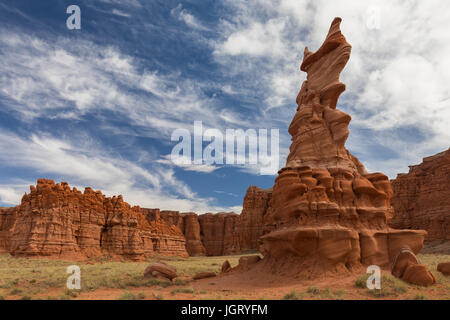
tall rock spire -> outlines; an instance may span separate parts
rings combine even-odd
[[[392,190],[388,177],[381,173],[368,173],[361,162],[344,147],[349,134],[348,125],[352,117],[336,108],[339,96],[345,89],[345,84],[340,82],[339,77],[341,72],[350,58],[351,46],[342,34],[340,28],[341,18],[334,18],[325,41],[316,52],[311,52],[306,48],[300,69],[307,73],[307,78],[303,83],[296,100],[298,107],[289,129],[292,139],[290,151],[285,167],[280,170],[275,182],[272,195],[267,212],[264,217],[264,234],[260,239],[260,250],[265,256],[260,265],[269,265],[272,271],[288,266],[285,271],[297,273],[306,272],[310,274],[330,270],[351,270],[353,266],[364,264],[389,265],[402,246],[408,245],[416,254],[422,248],[425,231],[409,230],[393,230],[388,227],[387,222],[393,214],[389,201],[392,195]]]

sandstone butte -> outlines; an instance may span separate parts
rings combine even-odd
[[[242,213],[210,213],[199,215],[192,212],[183,213],[172,211],[134,207],[123,201],[122,196],[107,198],[100,192],[88,188],[82,193],[75,188],[71,189],[65,181],[57,185],[51,180],[39,179],[36,187],[30,185],[30,193],[23,197],[21,205],[11,208],[0,208],[0,252],[8,252],[13,255],[34,256],[75,257],[94,257],[106,254],[127,259],[138,260],[143,259],[155,253],[161,254],[187,256],[211,256],[235,254],[258,249],[258,240],[262,233],[263,217],[268,207],[271,192],[254,186],[249,187],[245,196]]]
[[[260,238],[260,251],[264,257],[261,261],[255,262],[250,270],[253,274],[268,273],[298,277],[312,277],[330,272],[347,272],[363,265],[377,265],[381,267],[389,267],[402,247],[407,246],[416,254],[422,249],[426,230],[397,230],[389,227],[388,222],[394,213],[389,202],[393,194],[388,177],[381,173],[368,173],[362,163],[344,147],[349,134],[348,125],[352,117],[336,108],[339,96],[345,89],[345,85],[339,81],[340,74],[350,57],[351,47],[342,34],[340,28],[341,18],[334,18],[325,41],[316,52],[310,52],[306,47],[300,69],[307,73],[296,100],[298,108],[288,130],[293,139],[285,167],[280,169],[273,188],[268,208],[263,218],[263,234]]]
[[[410,166],[409,174],[398,174],[397,178],[392,181],[392,185],[394,193],[391,203],[395,211],[395,215],[393,219],[389,221],[389,225],[394,228],[415,229],[425,229],[428,233],[425,241],[446,241],[450,240],[450,181],[449,177],[450,167],[450,149],[436,155],[424,158],[422,164]]]
[[[1,208],[0,213],[0,250],[9,253],[14,256],[49,256],[65,258],[74,258],[97,257],[103,255],[133,260],[141,260],[156,253],[170,255],[187,256],[184,236],[177,227],[168,225],[163,219],[152,219],[139,207],[132,207],[123,200],[122,196],[107,197],[100,192],[87,188],[82,192],[75,188],[71,189],[67,183],[63,182],[55,184],[53,180],[39,179],[36,187],[30,185],[30,193],[24,195],[19,206],[12,208]]]

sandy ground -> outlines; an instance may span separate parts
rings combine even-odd
[[[114,262],[104,261],[96,263],[88,262],[81,266],[85,276],[98,284],[95,288],[83,287],[81,291],[66,291],[65,282],[67,277],[66,266],[73,263],[61,261],[23,258],[19,259],[4,255],[0,257],[0,299],[52,299],[113,300],[122,299],[157,300],[216,299],[225,300],[306,299],[322,300],[375,299],[427,299],[450,300],[450,278],[436,271],[436,267],[439,262],[450,261],[450,255],[438,253],[419,254],[419,258],[430,269],[437,279],[437,283],[429,287],[421,287],[408,284],[391,276],[389,270],[382,270],[382,290],[370,290],[365,287],[365,268],[358,269],[351,273],[336,273],[308,280],[278,275],[264,276],[255,271],[244,273],[234,273],[193,281],[192,276],[199,271],[210,270],[218,272],[222,263],[226,258],[235,266],[240,256],[216,257],[194,257],[187,259],[167,258],[166,263],[174,265],[183,275],[178,278],[179,282],[167,283],[145,283],[142,277],[143,271],[149,262],[136,263],[130,262]],[[443,246],[439,244],[430,248],[426,248],[424,252],[434,252]],[[128,282],[118,283],[108,281],[120,278]]]

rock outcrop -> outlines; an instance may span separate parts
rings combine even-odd
[[[392,181],[394,195],[391,201],[395,213],[394,217],[389,223],[393,228],[416,229],[425,229],[428,233],[426,241],[441,240],[450,240],[450,149],[435,155],[424,158],[422,164],[411,166],[408,174],[399,174],[396,179]]]
[[[240,216],[235,213],[208,213],[197,216],[200,224],[202,241],[208,256],[214,256],[227,255],[233,253],[234,249],[232,249],[234,241],[233,232],[235,228],[237,219]]]
[[[234,232],[234,240],[232,248],[224,251],[231,253],[239,253],[251,251],[258,249],[258,241],[263,232],[263,226],[264,216],[267,211],[272,193],[272,189],[265,190],[251,185],[247,190],[243,204],[243,209],[236,222]]]
[[[53,180],[39,179],[36,187],[30,185],[30,193],[24,195],[20,205],[15,208],[0,211],[0,243],[3,250],[17,256],[54,256],[71,258],[94,257],[107,254],[116,257],[135,260],[139,260],[157,253],[162,254],[187,256],[183,234],[177,227],[169,225],[161,219],[151,220],[146,218],[140,207],[132,207],[123,200],[122,196],[107,197],[98,191],[86,187],[83,193],[75,188],[71,189],[67,183],[63,182],[55,184]]]
[[[183,233],[185,237],[186,241],[186,249],[190,256],[201,256],[208,255],[201,239],[201,235],[200,224],[198,219],[198,215],[192,212],[185,213],[181,213],[177,211],[160,211],[161,218],[165,220],[169,225],[174,225],[178,227]]]
[[[9,247],[12,234],[15,226],[17,213],[17,207],[5,208],[0,207],[0,253],[8,252]]]
[[[416,254],[422,248],[425,231],[411,230],[393,230],[386,225],[392,214],[390,200],[392,193],[390,182],[387,176],[381,173],[368,173],[361,162],[344,147],[349,134],[348,127],[351,117],[336,108],[338,98],[345,89],[345,85],[339,81],[339,75],[349,59],[351,48],[340,30],[341,18],[336,18],[332,23],[328,34],[322,46],[314,54],[306,48],[300,70],[307,72],[307,78],[303,83],[296,100],[298,107],[289,129],[292,139],[290,151],[285,167],[280,170],[275,182],[267,211],[264,217],[264,223],[260,249],[264,256],[263,260],[254,265],[263,266],[272,273],[314,276],[319,273],[350,270],[362,264],[373,264],[381,266],[388,266],[403,246],[408,245]]]
[[[255,250],[258,248],[258,239],[262,235],[263,223],[263,218],[267,210],[271,194],[271,190],[265,190],[251,185],[248,189],[244,198],[243,209],[240,215],[232,212],[228,213],[208,213],[198,215],[192,212],[185,213],[181,213],[177,211],[167,211],[156,209],[144,209],[148,216],[155,217],[160,217],[166,221],[169,225],[177,226],[183,233],[186,239],[186,249],[190,256],[204,255],[211,256],[235,254]]]

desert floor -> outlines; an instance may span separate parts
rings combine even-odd
[[[6,254],[0,254],[0,299],[86,299],[90,300],[103,299],[143,299],[147,300],[164,299],[249,299],[257,300],[268,299],[445,299],[450,300],[450,277],[445,277],[435,269],[438,263],[450,260],[450,254],[441,254],[433,252],[432,248],[427,248],[424,253],[417,255],[421,262],[427,265],[437,279],[437,284],[426,288],[408,284],[391,276],[388,270],[382,271],[382,290],[367,290],[365,270],[352,274],[340,275],[330,278],[312,280],[290,279],[264,282],[258,281],[247,281],[232,276],[211,278],[194,281],[190,278],[200,271],[214,271],[219,273],[223,261],[229,260],[232,266],[236,266],[241,255],[212,257],[197,257],[183,258],[158,256],[143,262],[112,261],[106,257],[100,260],[70,261],[29,258],[16,258]],[[144,278],[143,273],[148,263],[160,260],[177,267],[179,277],[172,282]],[[67,267],[76,264],[81,268],[81,290],[66,290],[66,281],[69,276],[66,272]]]

